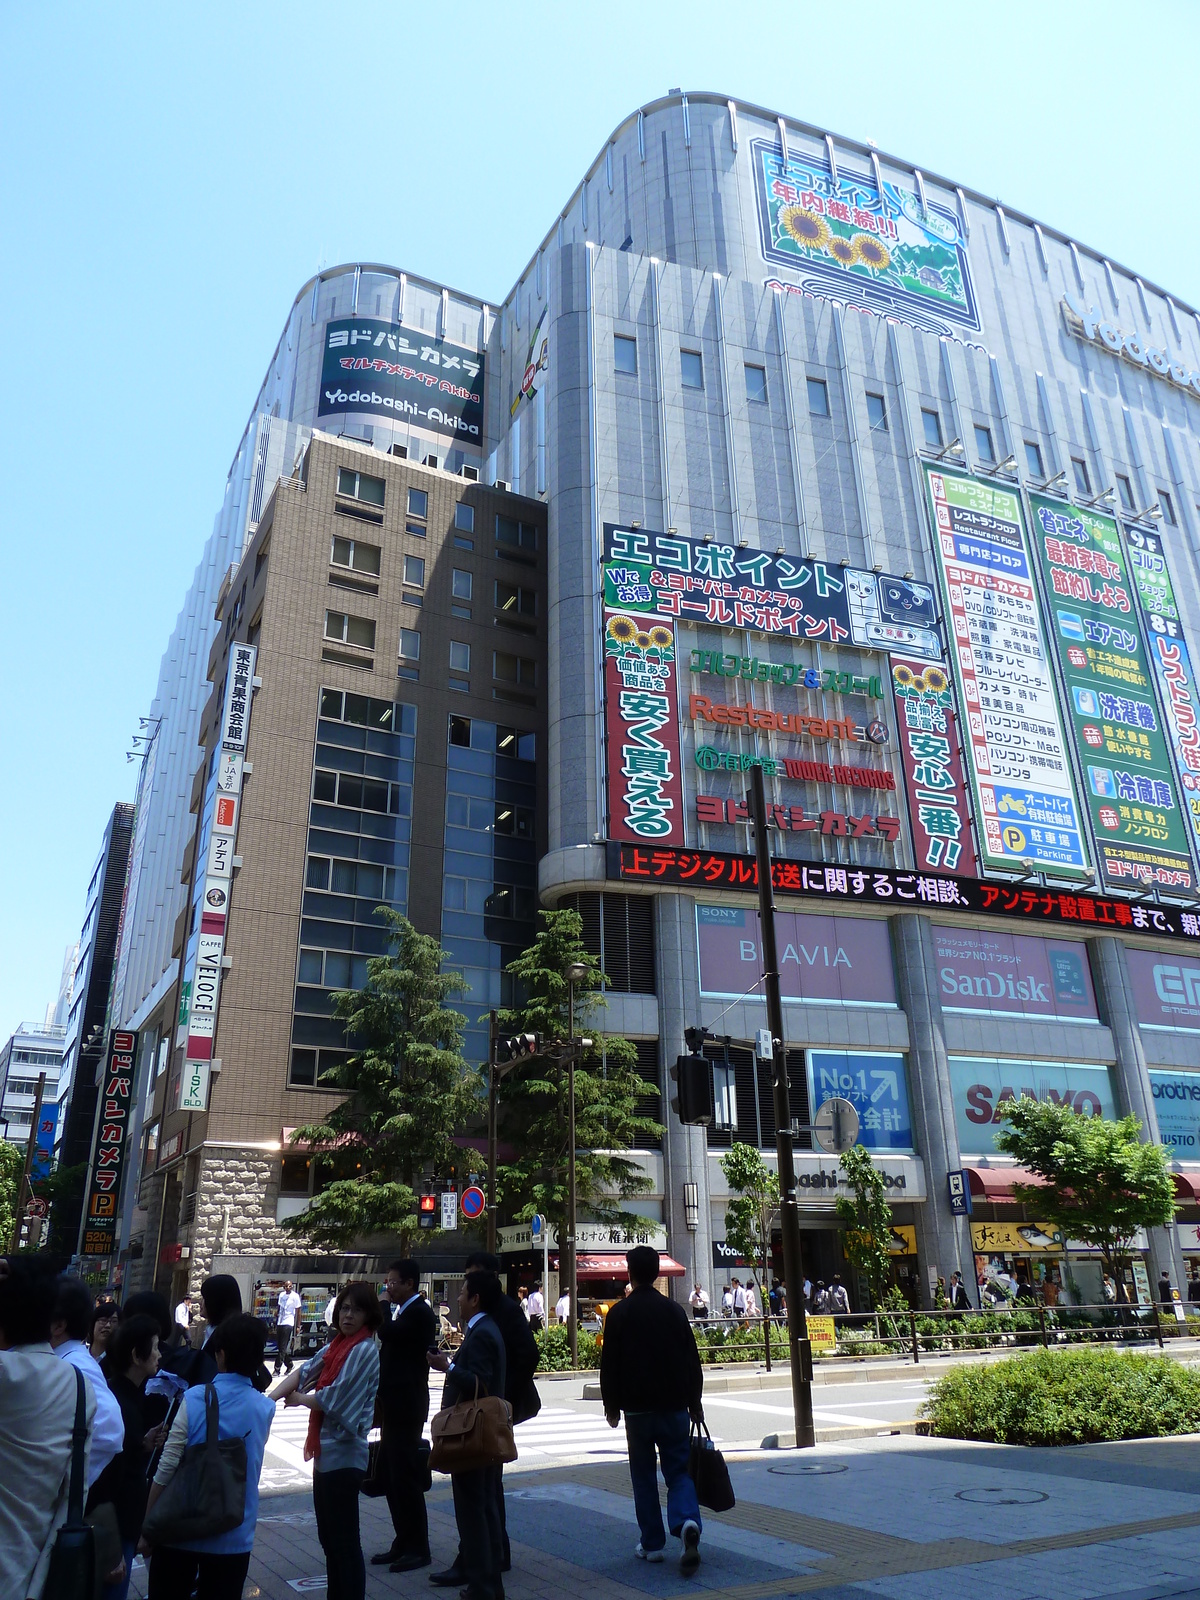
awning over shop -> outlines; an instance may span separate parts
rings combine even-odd
[[[1013,1188],[1015,1184],[1043,1186],[1043,1181],[1030,1171],[1019,1167],[977,1167],[967,1166],[967,1170],[971,1196],[991,1203],[1002,1202],[1015,1203]]]
[[[1187,1204],[1200,1204],[1200,1170],[1194,1169],[1188,1172],[1181,1172],[1177,1171],[1172,1174],[1177,1198]]]
[[[625,1254],[612,1255],[580,1254],[577,1259],[576,1274],[578,1280],[624,1279],[629,1276]],[[684,1267],[667,1255],[660,1253],[660,1276],[678,1277],[686,1275]]]

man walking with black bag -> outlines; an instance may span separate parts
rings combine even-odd
[[[388,1503],[395,1535],[390,1549],[370,1557],[373,1565],[388,1565],[391,1572],[415,1571],[430,1564],[422,1432],[428,1414],[429,1390],[427,1351],[437,1343],[437,1320],[431,1306],[419,1294],[420,1267],[416,1261],[405,1259],[392,1263],[386,1277],[385,1319],[378,1333],[381,1347],[378,1399],[382,1428],[382,1452]]]
[[[683,1307],[661,1295],[653,1286],[661,1265],[658,1252],[649,1246],[636,1246],[626,1256],[632,1292],[610,1309],[605,1325],[600,1374],[601,1393],[606,1419],[616,1429],[624,1412],[630,1472],[641,1539],[634,1551],[639,1560],[662,1562],[666,1539],[658,1493],[656,1451],[667,1486],[667,1514],[671,1533],[682,1541],[680,1572],[687,1577],[695,1573],[700,1563],[699,1544],[702,1524],[696,1488],[688,1472],[690,1432],[689,1419],[703,1423],[703,1375],[694,1335]]]

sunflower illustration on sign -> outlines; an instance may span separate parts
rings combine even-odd
[[[635,657],[648,662],[663,664],[675,661],[674,636],[671,629],[661,624],[643,627],[644,619],[636,620],[628,615],[618,614],[609,618],[605,631],[605,656]]]
[[[904,662],[893,662],[892,675],[895,692],[899,697],[917,699],[943,706],[951,705],[951,693],[949,679],[945,669],[935,664],[928,665],[921,671],[917,671]]]

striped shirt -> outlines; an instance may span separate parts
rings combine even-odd
[[[315,1470],[326,1472],[350,1468],[366,1471],[368,1463],[368,1434],[372,1424],[380,1369],[378,1344],[373,1338],[356,1346],[350,1353],[335,1380],[317,1393],[323,1417],[320,1436],[321,1454],[313,1463]],[[301,1386],[306,1388],[319,1374],[325,1353],[323,1349],[300,1368]]]

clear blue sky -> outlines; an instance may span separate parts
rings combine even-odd
[[[1194,303],[1200,302],[1200,234],[1192,77],[1200,52],[1200,13],[1193,2],[948,4],[676,4],[540,5],[278,4],[39,4],[0,8],[0,518],[4,607],[0,709],[0,1041],[21,1018],[39,1018],[57,983],[63,949],[78,933],[88,872],[111,804],[133,796],[135,772],[123,755],[154,690],[160,656],[220,499],[228,465],[294,293],[320,265],[363,258],[387,262],[498,301],[618,120],[675,84],[759,103],[880,147],[1035,214]]]

